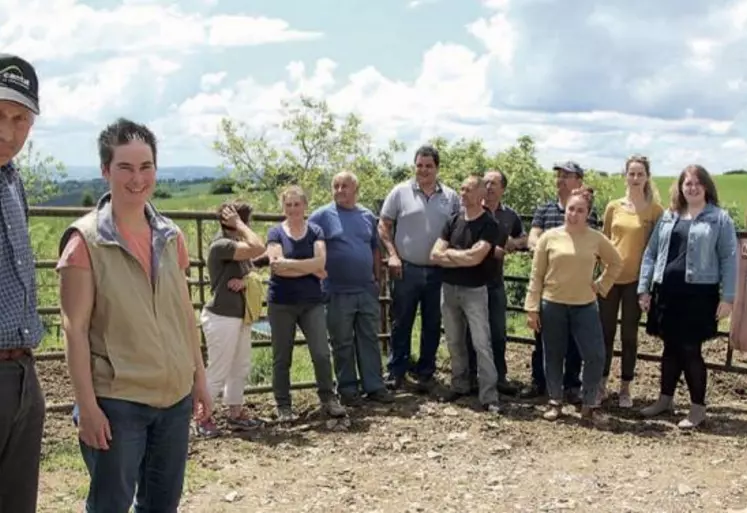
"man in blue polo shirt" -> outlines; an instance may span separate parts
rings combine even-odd
[[[361,405],[361,388],[368,399],[382,403],[389,403],[394,400],[386,389],[382,374],[381,350],[378,335],[380,327],[379,282],[381,260],[376,219],[371,211],[356,204],[358,192],[358,179],[353,173],[344,171],[336,175],[332,182],[333,202],[313,212],[308,220],[321,227],[325,234],[327,277],[324,281],[324,289],[328,297],[327,314],[327,326],[331,341],[335,371],[341,402],[347,406]]]

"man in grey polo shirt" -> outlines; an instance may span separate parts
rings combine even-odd
[[[440,298],[441,294],[441,269],[430,262],[431,250],[450,217],[460,210],[460,201],[456,192],[438,181],[439,153],[434,147],[425,145],[419,148],[415,155],[416,176],[394,187],[386,198],[382,207],[378,228],[380,239],[388,254],[388,266],[391,278],[392,318],[391,340],[389,351],[388,371],[391,388],[397,390],[405,384],[407,371],[411,371],[418,381],[421,391],[430,390],[436,367],[436,356],[440,340],[441,322]],[[419,360],[410,368],[411,339],[413,326],[418,306],[421,310],[421,333]]]
[[[41,444],[45,413],[44,398],[38,381],[32,352],[39,344],[43,335],[43,327],[36,310],[37,304],[34,259],[28,233],[28,207],[24,187],[17,169],[11,161],[23,148],[35,118],[39,114],[38,83],[36,72],[28,62],[14,55],[0,54],[0,282],[2,286],[0,290],[0,512],[29,513],[36,511]]]

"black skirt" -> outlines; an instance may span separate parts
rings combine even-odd
[[[679,284],[675,287],[667,287],[665,283],[664,286],[659,285],[652,299],[653,304],[651,312],[658,336],[676,343],[693,344],[701,343],[715,337],[718,331],[718,322],[716,318],[716,313],[720,300],[719,284]]]

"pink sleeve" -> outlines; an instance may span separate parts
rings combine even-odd
[[[186,245],[186,243],[182,232],[179,232],[177,239],[177,246],[179,267],[183,270],[189,269],[190,263],[190,259]]]
[[[65,247],[56,267],[56,271],[68,267],[72,267],[84,269],[91,269],[91,264],[90,257],[86,243],[82,236],[79,232],[74,232],[69,239]]]

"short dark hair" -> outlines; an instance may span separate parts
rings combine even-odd
[[[414,157],[414,161],[416,161],[418,157],[431,157],[437,168],[440,164],[440,160],[439,153],[437,149],[431,145],[422,145],[417,150]]]
[[[128,119],[120,118],[113,123],[107,126],[100,134],[98,138],[98,148],[100,160],[102,166],[109,166],[113,158],[115,147],[122,146],[128,144],[134,140],[139,140],[149,145],[153,154],[153,163],[157,168],[157,143],[156,138],[152,131],[144,125],[136,123]]]
[[[227,207],[233,207],[236,212],[241,220],[245,224],[249,224],[251,216],[253,209],[248,203],[241,201],[227,201],[222,203],[217,210],[217,215],[220,220],[220,214],[223,209]],[[222,229],[231,229],[230,227],[226,226],[222,223],[220,223]]]
[[[507,188],[508,184],[508,178],[504,172],[498,169],[490,169],[485,172],[485,176],[489,173],[496,173],[500,175],[501,179],[500,178],[501,185],[504,190]]]

